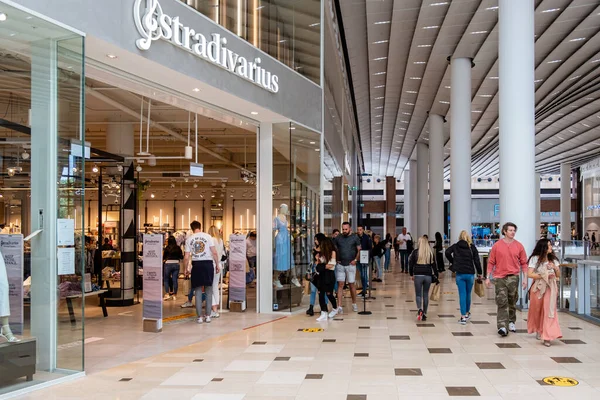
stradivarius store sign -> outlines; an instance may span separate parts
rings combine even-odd
[[[184,25],[180,20],[179,16],[172,17],[164,13],[158,0],[134,0],[134,18],[137,29],[141,37],[135,41],[139,49],[145,51],[149,50],[153,41],[164,40],[224,69],[261,87],[274,93],[279,92],[279,77],[261,67],[261,59],[257,57],[250,60],[243,56],[238,54],[227,48],[227,39],[220,34],[216,33],[210,34],[210,38],[192,28]]]

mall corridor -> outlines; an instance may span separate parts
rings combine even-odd
[[[327,323],[318,323],[304,312],[255,327],[241,330],[88,376],[74,382],[35,392],[20,399],[181,399],[224,400],[283,399],[374,400],[403,399],[439,399],[457,396],[477,396],[488,399],[598,399],[600,395],[600,327],[561,313],[560,318],[564,338],[547,348],[525,331],[527,314],[518,312],[517,333],[501,339],[495,329],[495,304],[491,298],[493,289],[488,290],[484,299],[474,298],[472,321],[465,326],[458,324],[459,316],[457,290],[449,271],[443,274],[440,301],[431,303],[427,323],[419,323],[415,317],[414,290],[409,276],[399,272],[395,264],[374,293],[377,299],[366,302],[373,315],[363,316],[351,312],[347,298],[344,314]],[[571,378],[579,382],[575,387],[555,387],[544,384],[542,379],[553,376]],[[217,329],[218,320],[209,325],[194,326],[199,330]],[[177,340],[174,336],[163,340]]]

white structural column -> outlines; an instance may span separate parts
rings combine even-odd
[[[560,169],[561,178],[560,199],[560,215],[561,227],[560,240],[567,241],[571,240],[571,163],[562,163]]]
[[[450,159],[451,163],[450,205],[451,241],[456,242],[461,231],[471,232],[471,76],[472,60],[468,58],[453,58],[451,62],[451,126],[450,131],[451,153]]]
[[[57,342],[57,322],[58,296],[56,220],[57,216],[57,179],[58,157],[57,138],[58,134],[57,67],[56,40],[44,40],[32,43],[31,48],[31,169],[31,231],[42,230],[39,234],[31,239],[31,273],[32,279],[31,290],[34,294],[31,298],[31,336],[36,338],[37,356],[37,369],[53,372],[57,366],[56,348]]]
[[[407,183],[408,187],[409,205],[408,214],[409,212],[409,219],[408,223],[405,223],[408,232],[411,232],[416,235],[417,227],[417,160],[409,160],[409,179]]]
[[[535,244],[536,232],[534,212],[536,208],[534,191],[535,183],[535,139],[534,36],[534,0],[515,1],[511,0],[499,0],[499,122],[500,220],[502,224],[510,221],[518,226],[517,239],[524,245],[527,255],[531,253]],[[521,290],[521,305],[526,307],[524,300],[526,292]]]
[[[417,200],[416,204],[417,212],[416,236],[421,236],[428,233],[428,164],[429,160],[428,153],[428,145],[419,141],[417,144],[417,178],[416,182]]]
[[[434,238],[437,231],[444,235],[444,201],[443,168],[444,156],[443,152],[444,144],[444,136],[443,129],[444,119],[441,115],[429,114],[429,209],[429,237]]]
[[[258,302],[257,307],[257,312],[262,313],[273,313],[273,247],[272,224],[273,202],[272,196],[273,184],[273,123],[261,123],[258,132],[258,138],[257,149],[258,153],[257,200],[258,211],[257,216],[257,275],[257,298]]]
[[[541,186],[540,181],[541,183],[541,177],[539,173],[535,173],[535,207],[536,205],[535,212],[535,240],[537,241],[541,236],[540,228],[541,224]]]
[[[411,172],[409,169],[405,169],[403,176],[404,210],[404,221],[402,227],[406,227],[409,231],[412,223],[411,216],[411,209],[414,205],[411,201]]]

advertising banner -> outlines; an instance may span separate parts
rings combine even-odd
[[[143,318],[162,321],[162,304],[163,298],[162,294],[163,286],[162,261],[163,237],[161,234],[144,234],[143,237],[143,301]],[[161,321],[158,325],[162,325]]]
[[[230,245],[229,264],[229,289],[230,301],[246,301],[246,239],[245,235],[241,235],[231,234],[229,240]]]
[[[0,236],[0,248],[5,266],[8,285],[8,289],[10,310],[9,323],[14,334],[23,334],[23,239],[23,235],[19,234],[9,235],[4,234]],[[0,310],[4,306],[0,303]],[[0,302],[4,300],[0,296]]]

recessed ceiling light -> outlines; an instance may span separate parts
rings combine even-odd
[[[423,27],[423,29],[436,29],[440,27],[438,26],[425,26],[427,27]]]
[[[496,76],[492,76],[490,77],[489,78],[489,79],[493,80],[497,80],[500,78]]]
[[[568,41],[571,42],[575,42],[587,40],[586,39],[585,37],[581,37],[579,38],[575,38]]]
[[[472,113],[481,113],[484,111],[478,110],[472,110]]]
[[[575,80],[581,77],[581,75],[577,75],[579,76],[575,76],[569,79],[569,81]]]
[[[313,145],[317,142],[312,141],[308,143],[312,144],[310,145]]]
[[[470,32],[470,34],[475,35],[480,34],[484,34],[489,32],[485,30],[483,31],[476,31]]]
[[[600,62],[600,59],[595,59],[597,60],[592,60],[591,63],[596,63]]]
[[[388,40],[379,40],[381,41],[376,41],[372,43],[374,44],[380,44],[387,43],[390,41]]]
[[[377,123],[374,124],[376,125],[382,125],[382,123],[381,122],[377,122]]]
[[[0,15],[0,22],[3,22],[7,20],[7,15],[3,12],[1,12]]]
[[[386,98],[384,97],[379,97],[375,98],[375,100],[380,100]]]
[[[377,57],[379,58],[374,58],[373,61],[378,61],[385,60],[389,57]]]
[[[194,92],[198,92],[201,90],[198,88],[194,88],[193,90]]]
[[[408,129],[404,128],[399,128],[399,130],[407,131],[406,130]]]
[[[543,79],[538,79],[534,81],[534,83],[538,83],[543,81]]]
[[[419,45],[416,47],[421,48],[428,48],[433,46],[430,44],[422,44],[424,45]]]
[[[389,21],[379,21],[374,23],[374,25],[390,24],[391,24],[391,21],[387,20]]]
[[[411,80],[420,80],[423,78],[419,77],[410,77]]]
[[[446,101],[439,101],[440,103],[445,104],[450,104],[450,102]]]
[[[381,75],[385,75],[386,74],[385,70],[384,72],[379,72],[372,74],[375,76]]]
[[[383,117],[383,115],[376,115],[375,118]]]
[[[410,116],[413,114],[406,112],[401,113],[404,115]]]
[[[405,123],[409,123],[409,121],[403,120],[400,122]]]
[[[316,147],[315,151],[318,152],[321,150],[317,148]]]
[[[425,64],[428,62],[422,61],[415,61],[414,64],[419,65]]]
[[[419,92],[415,91],[409,91],[411,90],[405,92],[412,94],[416,94]]]
[[[251,114],[254,115],[258,115],[258,112],[254,111],[252,111]]]
[[[560,8],[551,8],[553,9],[549,9],[541,11],[541,13],[549,13],[553,12],[560,11]]]
[[[487,7],[486,10],[491,11],[495,11],[499,9],[499,7],[497,6],[493,6],[491,7]]]
[[[315,22],[317,23],[310,24],[309,27],[315,27],[320,25],[320,22]]]
[[[381,106],[377,106],[379,107],[375,107],[375,109],[382,109],[385,107]]]
[[[558,63],[562,62],[562,60],[554,60],[546,62],[549,64]]]
[[[406,105],[413,106],[416,104],[412,103],[405,103],[407,102],[403,103]]]
[[[446,89],[451,89],[451,86],[445,86]]]
[[[9,33],[11,34],[8,36],[13,37],[17,34],[15,33]]]
[[[111,59],[116,59],[117,57],[116,55],[112,54],[107,54],[106,56]]]
[[[387,85],[380,85],[373,87],[376,89],[383,88]]]
[[[433,3],[429,5],[431,6],[440,6],[447,5],[450,3],[448,2],[436,2],[438,3]]]
[[[480,95],[479,96],[479,97],[488,98],[490,98],[494,96],[490,94],[482,94]]]
[[[587,123],[582,123],[582,125],[588,128],[590,128],[590,125],[586,124]]]

